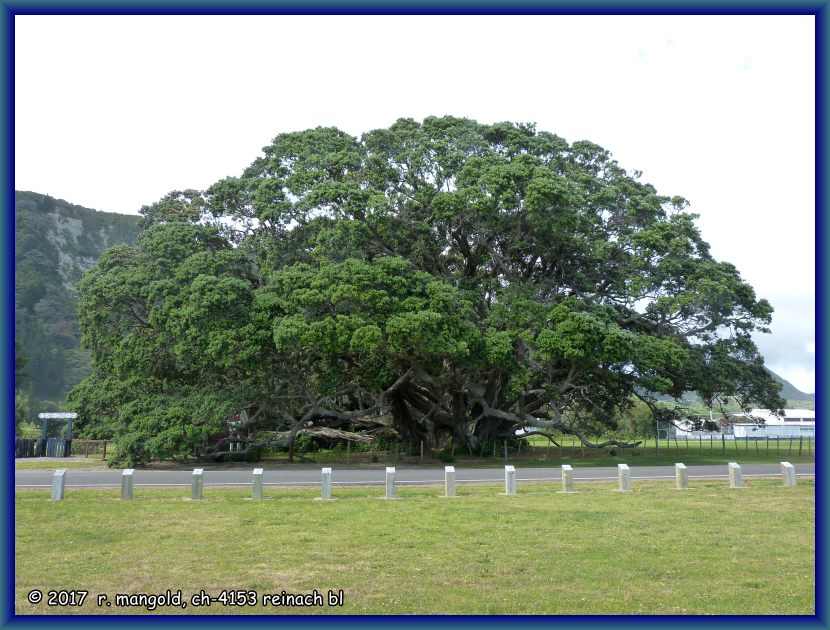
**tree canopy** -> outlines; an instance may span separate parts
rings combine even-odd
[[[657,406],[656,399],[695,391],[710,405],[728,398],[779,410],[785,405],[750,336],[755,330],[768,332],[772,311],[731,264],[713,259],[683,198],[664,196],[618,165],[607,150],[586,141],[572,143],[523,123],[482,124],[465,118],[431,117],[421,122],[405,119],[355,138],[333,127],[280,134],[240,176],[225,178],[203,191],[176,191],[142,210],[144,229],[136,246],[110,248],[80,282],[80,326],[93,358],[93,372],[69,397],[84,419],[84,431],[118,437],[120,464],[191,455],[219,456],[233,439],[253,447],[268,443],[290,444],[299,432],[337,430],[353,435],[384,431],[404,441],[439,447],[449,440],[470,448],[528,427],[577,435],[584,441],[614,427],[620,413],[638,400],[669,421],[679,419],[682,409]]]

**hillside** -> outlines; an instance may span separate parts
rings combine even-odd
[[[765,368],[772,376],[777,381],[782,384],[781,396],[787,401],[787,408],[814,409],[815,403],[815,395],[802,392],[789,382],[768,368]],[[683,404],[689,407],[698,409],[696,411],[703,412],[706,408],[706,406],[701,398],[695,392],[685,392],[682,397]],[[724,406],[724,410],[730,412],[735,412],[739,411],[739,405],[733,401],[731,401]],[[668,403],[674,402],[670,396],[658,396],[656,400]]]
[[[815,402],[815,394],[810,394],[802,392],[789,382],[770,370],[768,370],[773,377],[783,385],[781,394],[788,402],[790,408],[804,408],[813,409]]]
[[[69,389],[80,381],[89,371],[89,354],[80,347],[80,334],[76,317],[77,299],[75,287],[83,272],[94,264],[104,250],[117,243],[134,244],[139,232],[138,216],[99,212],[37,193],[15,191],[15,339],[28,359],[24,372],[28,375],[23,388],[33,406],[35,400],[62,400]]]

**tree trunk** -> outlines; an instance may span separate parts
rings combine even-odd
[[[413,417],[404,398],[401,394],[397,392],[390,397],[390,408],[393,418],[393,427],[404,443],[414,448],[419,448],[422,441],[429,443],[428,433],[424,429]]]

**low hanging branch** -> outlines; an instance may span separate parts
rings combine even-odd
[[[263,448],[289,448],[289,462],[293,461],[295,438],[301,433],[316,436],[366,443],[371,442],[374,438],[373,429],[382,428],[389,426],[389,416],[382,413],[387,397],[398,389],[411,378],[412,369],[403,374],[388,388],[378,396],[376,404],[359,410],[341,411],[331,408],[332,399],[356,389],[356,384],[350,384],[334,396],[329,396],[305,405],[299,409],[302,415],[298,418],[284,411],[282,415],[291,430],[261,434],[256,439],[240,436],[229,436],[221,439],[215,443],[213,449],[204,456],[206,459],[217,460],[227,455],[244,456],[255,450]],[[342,430],[336,427],[343,424],[361,425],[367,429],[361,433]],[[227,447],[230,443],[246,445],[243,449],[230,451]],[[245,426],[251,425],[250,419]]]
[[[631,442],[616,440],[609,440],[597,443],[590,441],[578,430],[568,425],[562,420],[539,417],[526,413],[520,414],[508,412],[490,407],[483,396],[473,394],[469,388],[466,392],[472,394],[474,399],[481,407],[483,416],[494,418],[512,423],[511,430],[525,429],[529,427],[548,431],[555,430],[577,437],[584,446],[597,449],[612,446],[617,446],[621,448],[632,448],[639,445],[641,441]],[[549,435],[545,436],[552,439]]]
[[[350,442],[371,443],[375,436],[364,433],[359,433],[324,427],[311,427],[302,430],[299,432],[315,437],[323,437],[331,439],[345,440]]]
[[[215,450],[205,455],[203,458],[215,461],[227,455],[243,456],[257,449],[269,447],[289,448],[292,440],[299,434],[306,434],[315,437],[325,437],[331,439],[347,440],[351,442],[368,443],[374,439],[374,435],[367,433],[359,433],[324,427],[312,427],[301,427],[296,430],[270,433],[267,437],[262,437],[256,440],[242,437],[227,437],[220,440],[215,444],[216,448],[222,448],[231,443],[242,443],[246,446],[240,450]]]
[[[561,447],[562,446],[554,437],[551,433],[545,431],[535,430],[533,432],[528,434],[539,435],[545,437],[553,444],[557,447]]]

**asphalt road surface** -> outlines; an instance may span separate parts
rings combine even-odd
[[[262,483],[267,486],[312,486],[321,484],[321,468],[264,470]],[[98,487],[121,487],[121,471],[88,471],[67,469],[65,483],[67,488]],[[384,467],[369,469],[340,469],[332,467],[332,485],[373,486],[386,484]],[[192,479],[192,471],[135,470],[133,486],[190,486]],[[440,484],[444,482],[444,466],[425,468],[396,468],[396,483],[414,485]],[[204,470],[203,486],[246,486],[252,483],[252,468],[247,470]],[[499,483],[504,481],[504,470],[500,468],[470,468],[456,467],[456,483]],[[17,470],[15,474],[15,488],[50,488],[54,470]],[[517,482],[561,482],[561,468],[516,468]],[[631,467],[631,480],[661,480],[675,479],[674,466]],[[619,479],[615,467],[574,468],[574,481]],[[689,479],[716,478],[728,478],[727,465],[687,467]],[[780,476],[780,464],[742,465],[743,478]],[[795,464],[797,476],[815,476],[815,464]]]

